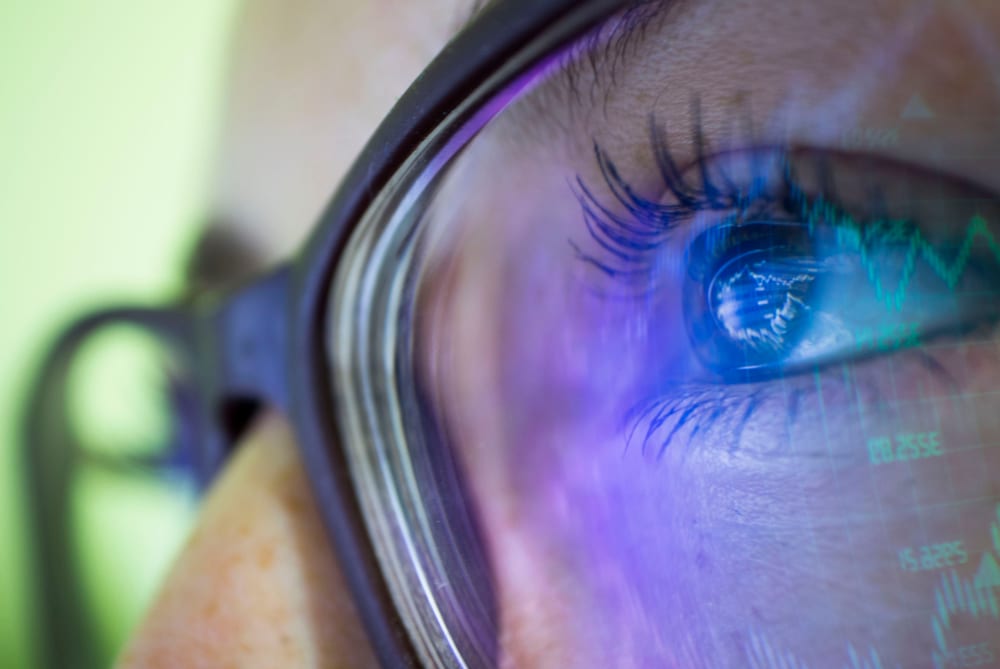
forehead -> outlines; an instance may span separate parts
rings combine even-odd
[[[223,219],[236,226],[270,258],[277,259],[292,251],[313,223],[332,190],[392,104],[475,9],[476,0],[246,0],[235,21],[221,127],[221,143],[211,203]]]
[[[749,88],[772,104],[795,102],[788,89],[788,68],[810,73],[810,98],[801,103],[810,109],[851,111],[853,93],[866,97],[863,81],[875,82],[879,97],[898,96],[886,109],[894,108],[929,86],[951,86],[950,101],[996,93],[969,75],[970,64],[990,58],[977,45],[994,51],[1000,26],[1000,4],[985,0],[956,3],[917,2],[898,0],[828,2],[792,0],[679,0],[661,3],[667,9],[640,40],[629,40],[628,51],[605,54],[612,65],[598,96],[546,97],[523,126],[574,128],[559,116],[567,110],[600,126],[603,133],[624,134],[646,123],[638,116],[665,102],[680,117],[696,95],[719,114],[728,100],[740,102]],[[243,8],[236,28],[214,204],[226,219],[238,225],[268,255],[275,259],[291,252],[312,225],[337,182],[394,101],[455,32],[484,2],[477,0],[375,0],[361,4],[347,0],[250,0]],[[580,110],[596,100],[600,110]],[[546,139],[557,135],[542,129]],[[582,76],[598,78],[596,70]]]

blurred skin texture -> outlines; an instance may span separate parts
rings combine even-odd
[[[388,109],[470,12],[462,0],[352,2],[315,0],[248,0],[241,15],[234,50],[230,102],[223,135],[217,191],[219,217],[238,229],[268,260],[279,261],[295,248],[310,228],[335,186]],[[211,492],[198,526],[146,620],[119,661],[120,667],[362,667],[376,664],[354,614],[317,511],[311,504],[308,484],[288,428],[280,416],[265,417]]]
[[[990,2],[829,2],[687,0],[661,15],[620,61],[580,72],[575,91],[600,86],[600,96],[579,96],[553,81],[502,118],[464,155],[454,205],[453,244],[440,251],[426,295],[427,375],[465,464],[497,578],[503,666],[739,666],[778,655],[811,667],[848,665],[850,648],[874,668],[877,656],[908,667],[931,666],[932,640],[925,602],[943,573],[934,567],[910,573],[900,550],[961,541],[966,558],[951,556],[960,578],[971,581],[989,546],[1000,490],[1000,437],[993,396],[1000,363],[993,330],[767,383],[726,390],[690,384],[688,397],[720,408],[704,423],[676,410],[657,427],[675,446],[622,451],[620,415],[642,398],[664,392],[656,380],[689,372],[690,360],[671,324],[680,320],[679,275],[663,274],[667,286],[648,313],[579,290],[580,266],[566,250],[566,238],[582,241],[578,202],[557,195],[576,177],[600,185],[591,142],[605,146],[639,193],[662,193],[646,133],[650,111],[671,131],[671,151],[682,166],[693,160],[691,99],[698,97],[706,138],[720,148],[740,148],[731,128],[751,106],[759,136],[772,143],[873,153],[882,161],[859,177],[851,159],[833,163],[845,198],[861,203],[866,178],[885,178],[890,205],[909,215],[914,193],[946,192],[949,202],[1000,192],[1000,93],[990,68],[1000,61],[1000,6]],[[248,4],[236,50],[231,113],[224,141],[217,199],[222,214],[275,259],[295,247],[357,151],[396,97],[470,12],[466,1],[287,3],[263,0]],[[288,426],[271,414],[247,440],[208,498],[199,527],[121,663],[125,667],[368,666],[372,663],[307,488]],[[950,647],[971,649],[947,666],[998,666],[995,622],[954,615],[948,631]],[[875,469],[870,440],[907,433],[939,435],[948,457]],[[712,221],[696,219],[663,253],[676,258]],[[899,141],[856,146],[851,132],[895,128]],[[916,92],[934,106],[934,115],[899,119]],[[964,226],[969,210],[951,213]]]

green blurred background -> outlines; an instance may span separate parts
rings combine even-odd
[[[176,0],[170,3],[129,0],[0,0],[0,314],[0,566],[0,668],[33,667],[30,569],[17,438],[18,420],[31,372],[57,328],[84,310],[117,300],[158,300],[179,290],[183,260],[190,249],[207,204],[213,141],[219,120],[226,45],[236,6],[236,0]],[[83,528],[104,551],[90,565],[101,634],[108,646],[117,648],[146,603],[189,522],[190,509],[163,491],[133,489],[93,476],[79,493],[93,500]]]

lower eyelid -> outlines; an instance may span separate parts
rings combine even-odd
[[[704,447],[734,455],[741,447],[745,430],[763,415],[788,409],[782,406],[782,389],[764,384],[752,386],[691,385],[646,401],[635,408],[629,421],[627,443],[629,448],[638,448],[645,458],[659,462],[670,451],[681,451],[683,458]]]
[[[914,403],[957,394],[960,388],[958,362],[941,347],[935,350],[909,349],[862,360],[832,365],[812,373],[737,386],[691,385],[646,401],[635,407],[627,425],[627,445],[655,463],[665,458],[726,457],[733,464],[777,458],[820,459],[848,462],[866,457],[864,431],[874,423],[886,423],[883,408],[900,404],[900,388],[915,389]],[[857,442],[850,453],[844,450],[844,441]]]

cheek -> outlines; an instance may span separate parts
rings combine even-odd
[[[1000,633],[992,564],[1000,559],[1000,447],[1000,419],[992,393],[1000,372],[994,343],[942,345],[931,350],[907,352],[768,384],[712,419],[691,420],[674,432],[669,420],[657,429],[674,434],[666,451],[625,445],[620,423],[599,412],[569,420],[526,421],[505,447],[522,455],[505,460],[517,502],[515,514],[493,534],[495,561],[516,554],[518,567],[497,570],[502,600],[519,613],[504,650],[537,666],[553,666],[571,656],[575,666],[771,666],[775,657],[815,666],[849,666],[853,656],[864,666],[959,666],[972,659],[988,667],[1000,650],[989,645]],[[535,625],[523,625],[525,602],[533,603]]]

